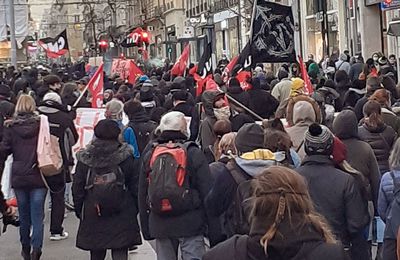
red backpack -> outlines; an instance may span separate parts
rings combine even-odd
[[[199,207],[200,203],[199,197],[197,192],[190,188],[190,183],[187,168],[187,149],[193,143],[174,143],[170,142],[165,144],[155,144],[150,160],[150,168],[148,172],[148,200],[151,211],[159,215],[179,215]]]

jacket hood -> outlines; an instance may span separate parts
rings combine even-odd
[[[299,101],[297,102],[296,102],[293,108],[293,121],[294,125],[295,125],[302,122],[308,122],[312,123],[316,121],[316,117],[315,112],[313,107],[310,102],[304,101]]]
[[[333,123],[333,131],[334,133],[338,138],[344,140],[342,139],[358,138],[358,123],[357,118],[354,112],[350,110],[344,110],[338,114]]]
[[[206,115],[210,116],[214,116],[213,108],[214,102],[217,96],[222,94],[224,94],[218,91],[205,91],[202,95],[202,97],[201,97],[205,112]]]
[[[384,131],[387,127],[387,125],[385,124],[374,127],[376,126],[373,126],[369,125],[367,120],[365,119],[364,118],[364,122],[361,127],[365,128],[368,132],[375,133],[380,133],[384,132]]]
[[[13,119],[5,122],[5,126],[13,127],[13,131],[19,136],[24,139],[29,139],[39,135],[39,131],[40,121],[40,117],[35,114],[20,114]]]
[[[277,164],[277,162],[282,162],[285,158],[285,152],[278,152],[274,153],[266,149],[258,149],[252,152],[245,153],[239,157],[235,158],[235,160],[238,166],[249,175],[252,177],[255,177],[262,173],[264,169]]]
[[[99,168],[106,167],[112,165],[118,165],[128,158],[128,157],[133,155],[132,147],[125,143],[122,144],[117,141],[111,140],[105,140],[95,139],[84,149],[77,153],[77,160],[91,167]]]
[[[137,123],[146,122],[150,121],[150,118],[147,113],[143,110],[144,111],[139,111],[135,113],[132,117],[130,121],[131,122]]]

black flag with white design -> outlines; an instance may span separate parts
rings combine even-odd
[[[211,74],[213,70],[212,63],[212,43],[211,41],[207,43],[207,40],[206,42],[203,54],[200,59],[198,64],[198,68],[197,73],[201,78],[205,78],[207,75]]]
[[[255,63],[264,62],[296,62],[294,32],[294,23],[292,7],[278,4],[264,0],[257,0],[256,3],[252,26],[252,36],[251,40],[252,44],[252,52]]]
[[[255,63],[253,62],[253,58],[251,45],[249,41],[240,53],[237,62],[232,71],[232,76],[236,76],[240,71],[249,71],[253,68],[255,67]]]
[[[51,58],[57,58],[61,56],[66,54],[69,50],[67,35],[67,33],[66,29],[54,38],[46,37],[48,38],[39,39],[38,42],[41,47],[46,51],[48,57]]]

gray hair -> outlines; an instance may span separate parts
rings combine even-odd
[[[389,159],[390,168],[393,170],[400,170],[400,137],[395,143],[391,152]]]

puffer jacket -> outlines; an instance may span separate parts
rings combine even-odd
[[[358,131],[360,139],[370,144],[373,150],[378,163],[379,169],[382,174],[389,171],[389,165],[388,161],[392,147],[397,138],[396,132],[389,126],[385,124],[378,127],[372,127],[363,122],[363,125],[359,127],[359,131]]]
[[[392,127],[395,132],[396,132],[399,137],[400,133],[400,119],[395,113],[390,110],[386,108],[382,108],[382,116],[383,120],[388,126]]]
[[[354,236],[363,230],[369,222],[369,214],[360,192],[356,185],[355,180],[351,175],[336,168],[333,161],[328,156],[322,155],[307,156],[300,167],[295,170],[306,179],[309,189],[310,195],[318,212],[325,217],[332,228],[333,232],[340,241],[344,244],[348,244]]]
[[[394,198],[394,189],[395,191],[394,183],[393,179],[391,175],[391,172],[386,172],[383,176],[381,180],[379,191],[378,202],[378,212],[383,221],[386,221],[388,215],[391,209],[391,205]],[[400,178],[400,170],[393,170],[392,172],[394,176],[397,181],[397,183]]]
[[[11,175],[11,184],[13,189],[28,189],[43,188],[45,187],[39,171],[37,159],[37,146],[40,122],[40,118],[35,114],[31,113],[32,114],[19,114],[11,120],[7,120],[5,123],[5,127],[2,141],[0,145],[0,152],[4,155],[0,158],[7,158],[8,155],[13,154],[13,159]]]

